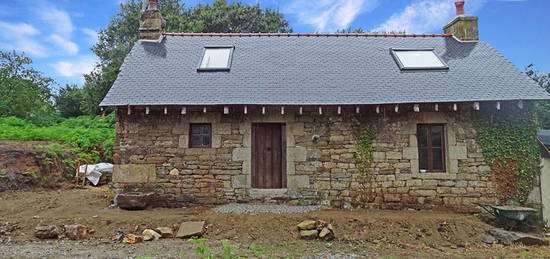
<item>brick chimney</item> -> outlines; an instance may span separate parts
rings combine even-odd
[[[139,39],[150,40],[159,40],[162,32],[164,32],[165,21],[164,21],[158,8],[158,4],[157,0],[147,0],[146,7],[141,16],[140,22],[139,33]]]
[[[449,22],[444,28],[444,32],[448,34],[452,34],[460,40],[463,41],[479,41],[478,24],[478,17],[471,15],[464,15],[464,7],[465,3],[464,0],[460,0],[455,2],[456,12],[456,16],[452,19]]]

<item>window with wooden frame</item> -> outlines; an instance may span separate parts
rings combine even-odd
[[[189,131],[189,147],[192,148],[210,148],[211,146],[212,132],[211,128],[211,124],[190,124]]]
[[[445,172],[445,124],[418,124],[417,129],[418,152],[419,156],[419,169],[423,172]]]

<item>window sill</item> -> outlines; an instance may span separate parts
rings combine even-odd
[[[427,179],[446,180],[453,180],[457,178],[457,174],[456,173],[442,172],[422,172],[418,171],[420,172],[413,172],[412,174],[412,178],[421,179]]]

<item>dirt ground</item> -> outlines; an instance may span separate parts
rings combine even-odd
[[[197,249],[212,248],[212,254],[221,255],[224,251],[245,257],[272,258],[394,258],[408,257],[439,258],[550,258],[550,247],[503,246],[499,245],[486,246],[480,240],[491,227],[474,215],[435,211],[416,211],[412,210],[392,211],[366,210],[357,211],[325,210],[301,214],[271,214],[249,215],[222,214],[212,211],[210,207],[180,208],[160,208],[142,211],[128,211],[109,207],[110,194],[106,187],[84,189],[10,191],[0,193],[0,223],[16,226],[14,231],[0,237],[0,258],[198,258]],[[206,241],[199,245],[186,240],[167,239],[128,245],[111,241],[117,231],[138,234],[144,229],[164,226],[177,228],[179,223],[190,220],[207,220]],[[49,224],[62,225],[75,223],[82,224],[95,229],[95,233],[88,239],[83,241],[56,240],[46,241],[39,240],[33,236],[33,228],[39,224]],[[304,219],[321,219],[331,223],[335,226],[336,239],[331,242],[298,240],[296,225]],[[229,240],[224,247],[221,240]]]

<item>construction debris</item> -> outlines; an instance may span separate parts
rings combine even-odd
[[[173,234],[173,229],[169,227],[159,227],[155,229],[156,232],[160,234],[162,238],[168,238],[173,237],[174,233]]]
[[[62,232],[59,228],[54,225],[39,225],[35,227],[35,237],[39,238],[40,239],[55,239],[59,237],[62,233]]]
[[[155,199],[155,193],[151,192],[149,193],[132,192],[128,193],[121,193],[117,195],[115,199],[115,203],[122,209],[131,210],[142,210],[146,209],[151,206]]]
[[[64,225],[65,231],[65,236],[68,238],[72,240],[79,240],[86,239],[89,235],[90,234],[94,233],[94,230],[83,225],[77,224],[74,224],[70,225]]]
[[[508,231],[500,229],[492,229],[488,231],[490,235],[491,235],[502,244],[505,245],[518,244],[522,244],[527,246],[538,245],[549,245],[549,241],[541,237],[527,234],[523,233]]]
[[[199,237],[204,233],[205,221],[192,221],[188,222],[185,222],[181,223],[180,227],[176,235],[177,238],[185,238],[192,237],[194,236]]]
[[[141,236],[136,235],[132,234],[129,234],[125,235],[122,241],[123,243],[130,244],[134,244],[139,243],[143,241],[143,237]]]
[[[155,231],[151,229],[146,229],[142,232],[143,238],[143,240],[146,241],[156,240],[161,238],[161,234],[160,234]]]
[[[331,240],[335,238],[334,231],[334,227],[329,223],[325,221],[321,220],[305,220],[297,225],[298,231],[299,229],[300,238],[305,239],[315,239],[319,238],[325,240]]]

